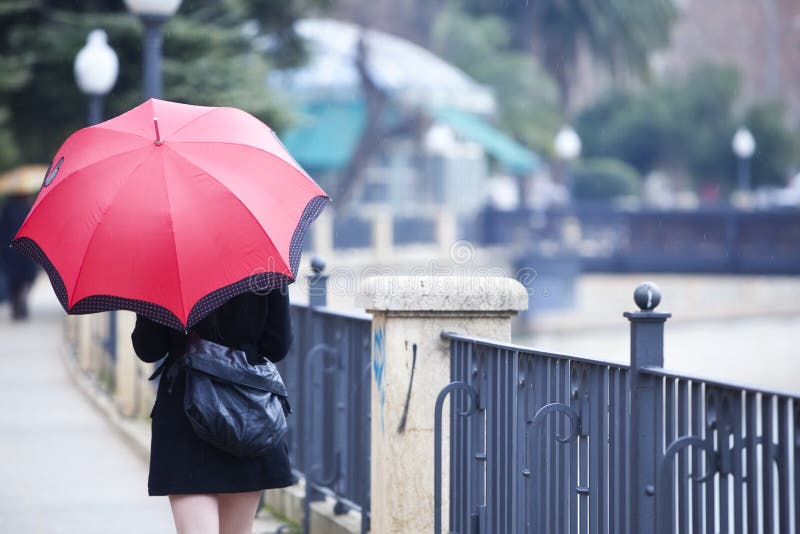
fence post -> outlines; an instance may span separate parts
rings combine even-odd
[[[325,307],[327,304],[327,284],[329,275],[323,273],[325,269],[326,265],[325,261],[319,256],[313,256],[310,263],[312,274],[307,276],[309,295],[309,305],[315,307]]]
[[[638,286],[634,293],[634,300],[640,309],[636,312],[625,312],[624,316],[630,320],[631,344],[631,403],[631,425],[630,440],[631,462],[631,488],[630,533],[657,533],[656,502],[656,475],[658,460],[663,453],[663,443],[657,443],[657,426],[663,424],[663,419],[658,410],[661,405],[658,398],[661,393],[659,378],[640,373],[644,367],[663,367],[664,357],[664,324],[671,314],[652,311],[660,304],[661,292],[655,284],[647,282]]]
[[[428,533],[434,531],[434,411],[437,395],[451,380],[449,343],[441,338],[442,331],[453,331],[508,342],[511,334],[511,317],[527,307],[528,297],[523,286],[511,278],[486,277],[382,276],[368,279],[364,282],[358,303],[372,313],[372,364],[370,454],[370,485],[371,531],[378,533]],[[449,456],[449,425],[444,423],[443,452]],[[448,487],[448,472],[443,474],[443,487]],[[444,421],[448,421],[449,411],[445,404]],[[446,456],[441,465],[449,466]]]

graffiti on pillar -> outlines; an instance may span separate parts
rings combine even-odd
[[[372,363],[374,377],[379,397],[381,421],[381,432],[384,433],[384,410],[385,396],[384,383],[386,358],[385,339],[384,328],[382,324],[375,327],[373,334]]]

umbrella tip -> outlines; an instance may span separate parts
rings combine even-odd
[[[161,138],[158,125],[158,118],[154,116],[153,120],[155,129],[156,137],[155,145],[161,145],[163,144],[163,140]]]

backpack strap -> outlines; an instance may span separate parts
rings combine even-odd
[[[151,375],[148,379],[150,381],[154,380],[164,372],[166,368],[171,362],[172,357],[170,352],[161,363],[157,369]]]

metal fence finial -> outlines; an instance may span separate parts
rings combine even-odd
[[[309,294],[309,305],[316,307],[323,307],[327,305],[327,287],[328,275],[323,273],[325,269],[326,265],[325,261],[319,256],[313,256],[310,261],[310,266],[312,270],[312,274],[307,277]]]
[[[652,311],[661,303],[661,292],[657,285],[651,282],[643,282],[634,290],[634,301],[641,311]]]

